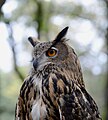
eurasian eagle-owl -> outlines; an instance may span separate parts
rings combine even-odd
[[[25,79],[23,84],[21,88],[16,107],[16,111],[15,118],[17,120],[96,120],[101,119],[96,103],[86,90],[79,61],[77,56],[73,48],[69,46],[66,42],[67,39],[65,38],[66,32],[67,34],[68,26],[61,31],[53,41],[46,42],[42,42],[36,41],[36,39],[32,37],[29,37],[28,39],[32,45],[34,49],[33,52],[33,61],[32,59],[33,66],[30,73],[26,79]]]

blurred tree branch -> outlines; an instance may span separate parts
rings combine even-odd
[[[7,25],[7,27],[9,30],[8,29],[9,33],[8,31],[9,35],[9,40],[8,41],[13,54],[13,61],[14,69],[18,76],[22,81],[24,80],[24,76],[19,69],[17,63],[17,56],[15,48],[16,48],[15,45],[15,41],[13,37],[13,32],[11,24],[9,22],[5,24]]]
[[[43,6],[41,1],[37,1],[37,5],[38,7],[37,12],[37,16],[36,18],[36,14],[34,20],[37,21],[38,25],[37,31],[38,35],[38,39],[40,39],[40,33],[42,29],[42,25],[44,17],[43,19]]]
[[[45,5],[45,1],[38,0],[40,1],[36,0],[38,1],[33,0],[34,2],[35,5],[36,3],[37,8],[33,13],[33,21],[36,22],[37,22],[37,28],[38,38],[39,40],[41,36],[41,32],[44,31],[47,37],[48,27],[49,29],[48,22],[50,17],[51,17],[49,13],[50,12],[46,10],[49,10],[48,5],[45,9],[44,7],[47,5]]]
[[[6,1],[7,0],[0,0],[0,10],[4,4]]]
[[[2,6],[5,4],[6,0],[0,0],[0,14],[3,14],[1,10]]]
[[[17,55],[15,49],[16,49],[15,46],[15,41],[13,37],[13,32],[12,27],[10,23],[10,19],[5,19],[4,15],[1,10],[2,6],[5,4],[6,0],[0,0],[0,17],[3,16],[5,24],[7,25],[9,36],[9,40],[8,41],[13,54],[13,61],[14,69],[18,76],[22,81],[24,80],[24,76],[19,69],[17,63]]]

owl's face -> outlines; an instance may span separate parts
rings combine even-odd
[[[43,68],[44,66],[49,64],[52,63],[58,65],[60,64],[67,58],[68,54],[68,48],[66,42],[65,44],[65,39],[63,38],[66,33],[67,32],[67,28],[66,28],[62,30],[58,35],[54,41],[49,42],[45,42],[41,43],[42,42],[37,41],[30,37],[29,40],[34,47],[33,54],[33,66],[35,70],[39,70]],[[63,33],[64,31],[65,33]]]
[[[51,63],[58,65],[65,60],[68,54],[68,50],[66,44],[64,42],[60,42],[56,45],[53,47],[51,47],[52,43],[53,42],[42,42],[44,43],[39,43],[34,47],[33,56],[33,65],[35,69],[39,69],[43,67],[47,64],[47,65]]]

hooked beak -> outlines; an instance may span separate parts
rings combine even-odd
[[[33,62],[33,66],[36,71],[37,69],[39,64],[37,59],[34,59]]]

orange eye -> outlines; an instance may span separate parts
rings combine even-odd
[[[49,49],[46,53],[47,56],[49,57],[53,57],[57,54],[57,50],[53,49]]]

